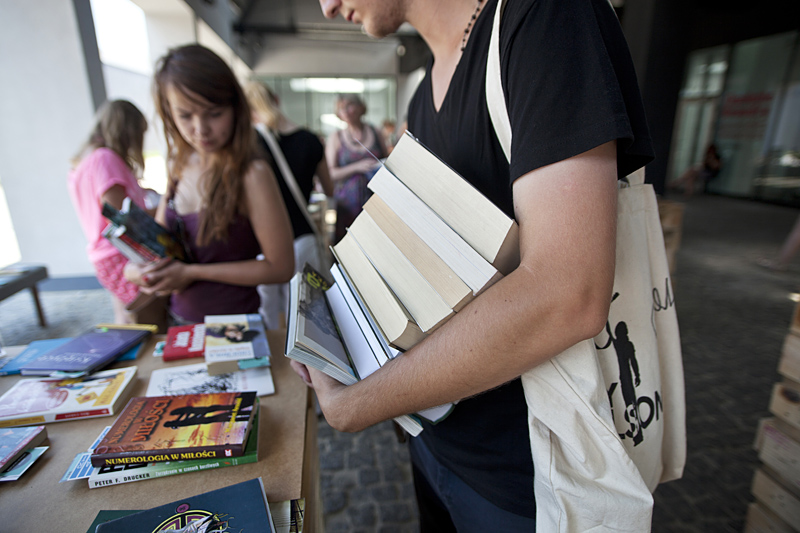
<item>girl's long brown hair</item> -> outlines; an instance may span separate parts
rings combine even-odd
[[[205,245],[213,241],[227,239],[228,229],[236,215],[243,212],[243,183],[245,174],[256,155],[255,135],[252,127],[249,107],[241,87],[229,66],[212,51],[199,45],[188,45],[172,49],[158,61],[154,82],[154,100],[164,126],[169,162],[169,194],[173,193],[193,149],[179,133],[166,97],[167,88],[171,86],[189,99],[201,104],[210,103],[216,106],[231,106],[234,112],[234,125],[232,137],[228,144],[212,155],[209,174],[204,181],[206,186],[197,239],[198,245]],[[197,100],[200,96],[205,102]]]
[[[144,168],[143,145],[143,137],[148,125],[144,116],[136,106],[130,102],[125,100],[107,101],[98,109],[94,126],[87,140],[71,161],[74,167],[78,165],[87,152],[104,147],[112,150],[123,159],[128,167],[139,177]]]

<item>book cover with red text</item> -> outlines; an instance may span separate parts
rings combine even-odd
[[[93,466],[98,466],[213,458],[236,457],[243,454],[255,412],[258,406],[256,392],[241,392],[196,394],[176,396],[136,397],[131,399],[119,415],[111,429],[94,450],[91,460]]]

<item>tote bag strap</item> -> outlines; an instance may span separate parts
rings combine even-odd
[[[494,18],[488,53],[486,77],[486,97],[488,109],[496,135],[501,145],[507,160],[511,161],[511,126],[501,80],[499,41],[501,19],[505,5],[505,0],[498,0],[497,6]]]
[[[284,180],[292,195],[295,201],[300,208],[306,220],[311,227],[317,239],[321,238],[316,224],[311,217],[308,208],[307,203],[297,183],[293,173],[286,160],[282,150],[274,136],[270,130],[266,128],[258,128],[259,133],[264,137],[280,170]]]
[[[501,79],[499,40],[500,36],[500,25],[506,0],[499,0],[496,9],[489,46],[486,74],[486,98],[489,114],[497,137],[505,154],[507,161],[511,161],[511,146],[512,132]],[[620,187],[639,185],[644,184],[645,172],[643,167],[618,182]]]

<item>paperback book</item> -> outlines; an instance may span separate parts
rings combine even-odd
[[[0,473],[5,470],[23,454],[27,450],[39,446],[47,437],[46,426],[34,426],[32,427],[12,427],[0,429]]]
[[[92,373],[106,366],[135,346],[140,344],[152,334],[153,329],[146,329],[123,327],[116,327],[103,325],[95,327],[63,344],[49,350],[21,367],[20,372],[24,375],[68,375],[76,377]]]
[[[194,532],[220,532],[225,531],[273,533],[275,529],[261,477],[179,500],[113,520],[99,524],[96,529],[96,533],[134,533],[179,530],[192,525]]]
[[[258,406],[258,399],[255,392],[219,393],[176,396],[134,397],[127,404],[108,433],[92,452],[91,464],[95,467],[137,463],[161,462],[181,460],[237,457],[242,455],[253,424],[253,418]]]
[[[30,342],[24,350],[14,357],[7,359],[0,368],[0,376],[20,374],[21,367],[31,362],[52,349],[62,345],[70,340],[70,338],[61,338],[57,339],[38,340]]]
[[[104,231],[104,235],[124,254],[129,250],[140,256],[142,262],[147,262],[154,259],[170,257],[185,262],[191,262],[192,258],[188,249],[183,243],[182,239],[157,223],[153,218],[128,198],[123,201],[122,209],[118,210],[106,202],[102,207],[102,214],[110,221],[110,226]],[[119,247],[119,242],[123,243],[124,247]]]
[[[23,454],[12,464],[4,471],[0,473],[0,482],[11,481],[15,481],[21,478],[26,471],[49,449],[49,446],[39,446],[25,450]]]
[[[189,324],[191,325],[173,326],[168,328],[166,339],[162,354],[163,360],[168,361],[204,356],[205,338],[205,334],[206,328],[205,324]]]
[[[290,286],[290,307],[286,351],[287,356],[317,369],[345,384],[350,385],[370,375],[391,358],[400,352],[384,350],[375,338],[372,346],[366,338],[364,328],[370,328],[365,319],[359,322],[338,284],[330,284],[307,264],[303,272],[295,275]],[[405,415],[395,418],[396,422],[412,435],[417,436],[423,429],[416,415]],[[450,412],[453,405],[449,404],[427,414],[434,421],[438,421]]]
[[[244,453],[238,457],[226,457],[220,458],[162,462],[142,463],[134,463],[99,467],[93,468],[88,478],[89,488],[98,488],[144,480],[202,471],[232,466],[255,463],[258,458],[258,423],[259,417],[257,413],[253,422],[253,426],[246,443]]]
[[[138,367],[132,367],[102,371],[91,375],[78,378],[30,378],[20,380],[0,398],[0,427],[38,425],[43,423],[108,416],[116,413],[130,394]]]
[[[209,315],[205,317],[205,345],[204,354],[209,374],[213,375],[232,372],[247,368],[251,368],[270,365],[270,350],[266,334],[266,329],[259,313],[252,314],[222,315]]]
[[[145,396],[167,396],[209,393],[255,391],[258,396],[263,396],[275,393],[275,388],[270,367],[252,368],[229,373],[214,375],[209,375],[205,362],[182,366],[161,368],[152,371]]]

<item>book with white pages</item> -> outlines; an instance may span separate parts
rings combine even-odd
[[[429,207],[383,165],[368,183],[368,188],[380,197],[394,213],[401,215],[402,219],[458,276],[472,291],[475,296],[502,278],[502,274],[465,241],[458,233],[449,226]]]
[[[389,344],[383,333],[374,318],[370,313],[369,309],[345,270],[339,263],[334,262],[330,270],[332,276],[335,283],[339,285],[349,304],[351,297],[360,310],[359,314],[354,312],[361,326],[361,317],[365,320],[372,333],[371,335],[362,327],[369,342],[373,346],[373,340],[379,344],[384,354],[388,359],[392,359],[403,352]],[[346,287],[350,290],[345,291],[343,287]]]
[[[453,310],[442,297],[376,223],[367,211],[362,211],[348,229],[365,255],[406,309],[423,332],[430,333],[440,326],[454,314]]]
[[[205,362],[180,366],[173,366],[156,369],[152,371],[145,396],[167,396],[206,393],[255,391],[259,397],[275,393],[275,387],[270,367],[260,367],[241,370],[234,372],[209,376]]]
[[[331,309],[343,338],[350,357],[361,380],[377,370],[392,358],[401,353],[394,349],[391,356],[383,351],[383,347],[374,332],[362,309],[339,271],[338,267],[335,263],[331,268],[331,273],[335,281],[334,285],[326,291],[326,297],[331,305]],[[433,423],[437,423],[448,415],[454,406],[449,403],[444,405],[424,410],[415,414]],[[410,433],[414,434],[407,426],[408,421],[401,417],[395,420]],[[412,418],[411,422],[417,423]]]
[[[286,356],[299,362],[317,369],[346,385],[350,385],[358,381],[332,318],[323,290],[330,284],[307,264],[303,271],[295,274],[290,282],[289,311],[287,318],[287,333],[285,351]],[[314,279],[315,287],[309,283],[308,278]]]
[[[385,162],[387,168],[480,254],[503,274],[509,274],[519,263],[519,229],[517,223],[447,164],[415,138],[410,132],[406,131],[400,138]]]
[[[329,303],[332,315],[338,327],[344,343],[359,379],[363,379],[370,375],[380,368],[376,355],[372,350],[352,312],[346,302],[338,285],[334,284],[324,293]],[[417,436],[422,430],[420,423],[411,416],[403,415],[393,419],[412,436]]]

